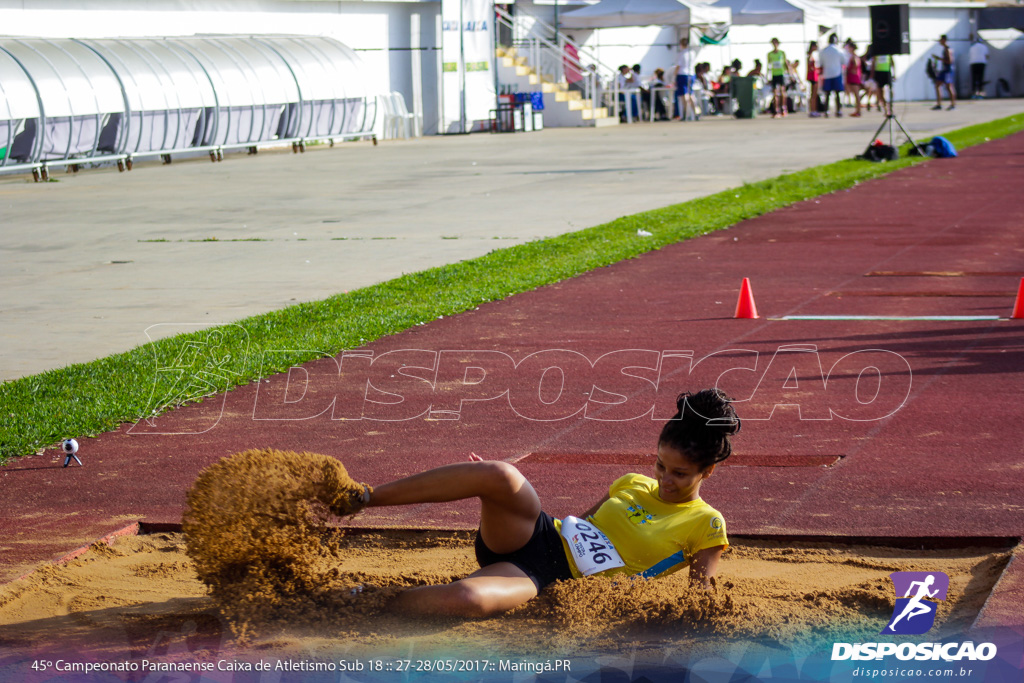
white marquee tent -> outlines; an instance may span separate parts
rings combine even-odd
[[[561,26],[568,29],[591,29],[639,26],[704,25],[731,21],[728,8],[714,7],[706,4],[686,2],[682,0],[602,0],[596,4],[565,13],[560,22]]]
[[[837,8],[824,6],[809,0],[719,0],[712,5],[717,8],[729,8],[732,13],[732,24],[737,25],[751,24],[758,25],[803,23],[811,23],[829,27],[838,25],[842,18],[842,12]]]

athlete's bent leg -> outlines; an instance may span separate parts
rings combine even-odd
[[[525,603],[538,595],[536,585],[516,566],[506,562],[500,562],[480,569],[465,578],[443,585],[426,586],[410,589],[398,595],[391,604],[393,610],[420,615],[438,615],[472,617],[485,617],[507,611]]]
[[[404,505],[431,502],[444,502],[476,497],[481,501],[480,533],[485,544],[493,551],[500,554],[513,552],[524,546],[532,537],[537,518],[541,511],[541,503],[533,487],[513,465],[499,461],[481,461],[449,465],[430,470],[382,485],[373,490],[368,506]]]

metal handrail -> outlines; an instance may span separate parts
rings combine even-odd
[[[584,98],[591,102],[591,119],[596,118],[596,110],[600,106],[598,102],[603,72],[608,81],[612,104],[617,114],[619,102],[618,72],[597,59],[593,52],[568,39],[548,23],[518,8],[515,16],[496,6],[495,11],[498,24],[511,30],[513,46],[526,55],[528,63],[541,78],[548,77],[552,82],[568,84],[565,78],[565,70],[567,65],[582,75],[584,84]],[[589,64],[585,66],[583,60],[578,56],[574,58],[565,49],[565,45],[571,45],[577,55],[584,55]],[[537,33],[537,29],[556,37],[554,41]],[[528,27],[523,20],[524,16],[532,21]]]

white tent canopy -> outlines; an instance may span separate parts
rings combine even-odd
[[[685,2],[681,0],[602,0],[596,4],[565,13],[560,22],[561,26],[567,29],[592,29],[636,26],[703,25],[730,21],[730,14],[728,8],[714,7],[705,4]]]
[[[997,50],[1004,50],[1016,41],[1021,40],[1024,35],[1021,31],[1013,28],[1006,28],[1004,29],[984,29],[977,32],[980,37],[993,48]]]
[[[729,8],[732,13],[732,24],[737,25],[751,24],[755,25],[786,24],[808,22],[830,27],[838,25],[842,18],[842,12],[837,8],[825,6],[809,0],[719,0],[712,5],[717,8]]]

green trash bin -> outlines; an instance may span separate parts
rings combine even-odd
[[[755,114],[754,83],[755,83],[755,77],[744,77],[734,76],[729,80],[731,97],[735,99],[737,108],[735,114],[737,118],[753,118]]]

